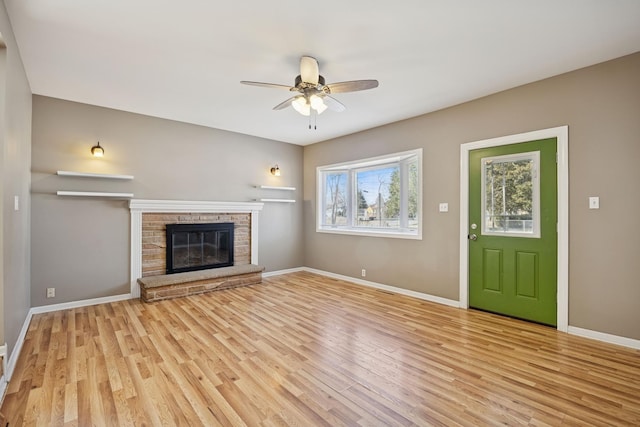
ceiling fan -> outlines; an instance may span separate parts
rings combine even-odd
[[[320,75],[318,62],[315,58],[308,56],[302,56],[300,60],[300,73],[295,79],[294,86],[248,81],[241,81],[242,84],[283,89],[293,92],[298,92],[298,94],[275,106],[273,110],[281,110],[290,106],[303,115],[308,116],[312,113],[320,114],[328,108],[339,113],[346,109],[345,105],[329,95],[333,94],[358,91],[376,88],[379,84],[377,80],[357,80],[326,84],[324,77]]]

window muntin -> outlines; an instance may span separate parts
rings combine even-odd
[[[318,167],[318,224],[317,231],[350,234],[362,234],[380,236],[421,239],[421,158],[422,150],[414,150],[409,152],[399,153],[387,156],[342,164]]]
[[[482,169],[482,235],[488,235],[539,238],[540,234],[539,222],[540,218],[539,199],[539,152],[517,154],[485,158],[481,159]]]

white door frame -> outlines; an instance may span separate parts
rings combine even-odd
[[[489,139],[461,144],[460,153],[460,279],[459,302],[461,308],[467,309],[469,305],[468,250],[469,184],[469,152],[476,149],[493,147],[548,138],[557,138],[557,204],[558,208],[557,241],[558,248],[557,267],[557,330],[564,332],[568,332],[568,265],[569,261],[568,240],[569,221],[568,210],[569,201],[568,196],[568,125],[552,128]]]

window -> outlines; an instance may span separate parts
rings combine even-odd
[[[317,231],[335,233],[421,239],[421,187],[422,149],[347,163],[317,167],[318,198]]]
[[[539,152],[517,154],[486,158],[481,159],[482,169],[482,183],[484,190],[482,194],[483,205],[482,234],[540,238],[539,225],[539,178],[537,173],[539,166]]]

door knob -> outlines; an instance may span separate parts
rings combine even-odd
[[[477,235],[475,234],[470,234],[469,236],[468,234],[468,239],[474,241],[478,240],[477,239]]]

